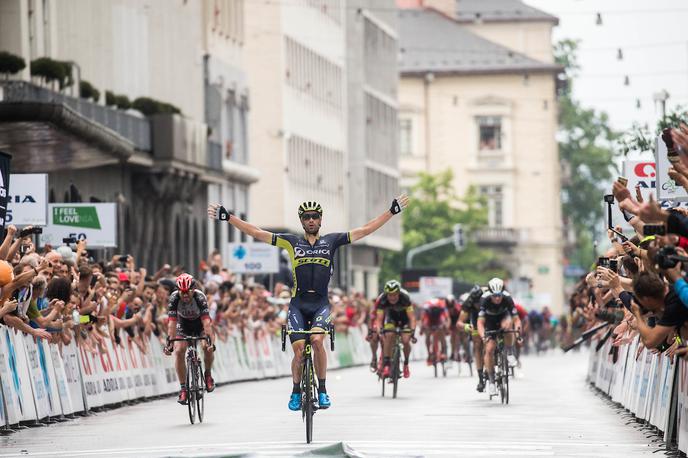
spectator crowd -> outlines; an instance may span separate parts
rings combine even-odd
[[[623,217],[633,229],[633,233],[624,234],[619,226],[608,231],[611,246],[597,261],[593,269],[580,280],[570,298],[573,322],[584,322],[589,329],[604,322],[611,323],[613,330],[609,337],[615,347],[627,345],[639,336],[641,347],[659,353],[663,353],[672,358],[688,358],[688,284],[685,279],[688,265],[688,208],[678,206],[665,208],[652,198],[644,201],[639,189],[628,190],[626,178],[621,177],[613,184],[612,195]],[[667,143],[671,165],[669,175],[676,184],[688,190],[688,125],[664,130],[663,140]],[[601,330],[598,335],[603,336],[605,332]]]
[[[68,345],[72,341],[94,353],[103,350],[106,339],[111,339],[114,345],[121,345],[122,333],[116,331],[123,329],[143,353],[147,353],[151,334],[164,343],[166,338],[168,297],[175,287],[175,278],[184,271],[181,266],[164,265],[154,274],[138,266],[132,255],[116,255],[106,261],[97,261],[90,256],[86,240],[79,241],[76,245],[65,245],[55,248],[48,245],[38,250],[26,229],[19,233],[14,226],[9,226],[0,249],[0,324],[48,340],[52,343]],[[289,286],[277,282],[271,290],[249,278],[242,280],[223,266],[220,254],[213,251],[207,260],[201,261],[198,268],[197,285],[207,296],[215,333],[223,342],[231,335],[254,333],[256,338],[269,334],[277,334],[286,320],[290,297]],[[336,331],[346,333],[350,327],[362,326],[372,304],[359,293],[348,296],[336,288],[329,292]]]

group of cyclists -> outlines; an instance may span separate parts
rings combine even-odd
[[[301,356],[306,338],[297,331],[329,330],[331,320],[328,288],[337,249],[373,233],[407,207],[409,199],[403,194],[393,200],[390,208],[364,225],[346,232],[320,235],[324,209],[315,201],[303,202],[298,208],[298,216],[304,231],[303,235],[272,233],[246,222],[219,204],[209,205],[208,217],[228,223],[254,239],[286,250],[291,260],[293,283],[287,321],[294,355],[291,366],[293,383],[287,407],[293,411],[301,410]],[[487,380],[489,393],[494,396],[494,340],[486,336],[486,332],[500,329],[522,331],[525,311],[515,303],[499,278],[493,278],[484,289],[477,284],[457,300],[453,296],[428,301],[423,308],[420,328],[428,347],[428,364],[447,358],[447,336],[450,340],[452,360],[460,360],[460,350],[469,339],[473,340],[473,355],[464,353],[464,358],[472,358],[475,362],[479,378],[478,391],[484,391]],[[403,377],[410,377],[409,362],[411,344],[415,343],[416,313],[410,298],[397,280],[385,283],[384,291],[377,299],[368,324],[372,331],[368,337],[373,355],[371,366],[383,376],[389,375],[393,333],[384,332],[400,328],[410,331],[402,334],[403,354]],[[168,312],[170,337],[209,337],[202,342],[205,359],[205,382],[208,392],[213,390],[212,366],[215,337],[209,320],[207,300],[190,275],[184,274],[177,279],[178,291],[171,295]],[[318,390],[318,409],[327,409],[332,405],[326,387],[327,356],[324,344],[324,334],[311,336]],[[186,404],[188,395],[185,379],[185,352],[188,344],[184,341],[168,342],[164,350],[167,355],[175,353],[175,365],[180,384],[179,403]],[[516,365],[518,354],[513,333],[505,338],[510,365]],[[432,352],[431,342],[439,342],[438,351]],[[377,356],[381,346],[381,365]]]
[[[488,381],[488,393],[492,396],[497,395],[494,380],[495,353],[496,343],[489,331],[501,330],[517,332],[505,334],[505,342],[509,366],[518,366],[518,354],[515,335],[521,334],[527,314],[523,307],[516,304],[511,296],[504,288],[504,282],[498,278],[492,278],[485,289],[477,285],[456,300],[453,295],[443,298],[434,298],[425,302],[421,310],[421,322],[420,333],[424,334],[428,357],[426,362],[430,365],[450,359],[459,362],[475,362],[479,379],[477,390],[483,392]],[[415,342],[416,314],[410,297],[397,280],[389,280],[384,287],[384,291],[376,300],[368,324],[369,331],[367,337],[372,352],[371,369],[385,379],[390,376],[390,352],[393,335],[392,330],[399,328],[409,332],[402,335],[404,353],[403,378],[411,377],[408,363],[411,350],[411,343]],[[378,349],[382,342],[382,360],[378,359]],[[448,340],[452,353],[448,353]]]

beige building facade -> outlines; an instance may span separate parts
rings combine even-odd
[[[534,33],[527,32],[528,22],[463,25],[460,13],[453,19],[432,10],[411,9],[400,11],[402,57],[399,95],[402,187],[411,187],[420,171],[439,172],[450,168],[454,174],[454,186],[461,195],[472,185],[488,202],[489,227],[477,234],[468,234],[481,245],[503,252],[502,260],[511,277],[510,287],[523,302],[534,307],[549,306],[558,311],[563,310],[563,254],[560,194],[560,174],[557,145],[556,67],[552,63],[550,35],[554,22],[551,16],[533,22]],[[507,48],[502,43],[514,43],[519,50]],[[489,8],[490,0],[479,4],[479,8]]]
[[[250,141],[253,153],[250,164],[261,172],[261,180],[251,193],[251,222],[269,230],[304,233],[297,215],[299,203],[316,200],[324,207],[322,227],[324,233],[348,230],[364,224],[388,208],[399,189],[397,110],[397,22],[393,0],[296,0],[288,2],[247,2],[246,61],[251,90]],[[399,220],[393,220],[379,231],[356,244],[338,250],[332,285],[349,288],[373,297],[378,293],[378,272],[382,261],[381,250],[397,250],[401,248],[401,226]]]

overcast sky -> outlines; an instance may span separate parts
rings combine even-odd
[[[574,84],[574,94],[584,105],[608,112],[613,128],[624,130],[636,122],[655,124],[658,115],[653,100],[653,94],[665,88],[669,94],[668,109],[680,104],[688,109],[688,0],[523,0],[528,4],[560,17],[560,25],[554,29],[553,41],[565,38],[580,39],[579,63],[582,67]],[[598,11],[601,15],[603,25],[596,25]],[[617,55],[619,47],[623,54],[623,60],[618,60]],[[626,74],[629,79],[629,86],[623,85]],[[641,106],[637,108],[638,98]]]

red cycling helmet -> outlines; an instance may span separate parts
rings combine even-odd
[[[194,287],[195,281],[193,277],[186,273],[184,273],[177,277],[176,281],[176,285],[178,289],[182,292],[186,292],[190,290]]]

